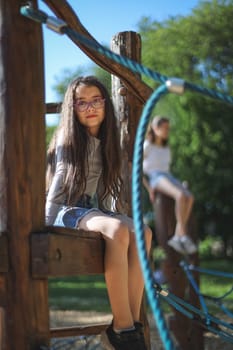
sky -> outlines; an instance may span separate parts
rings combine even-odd
[[[109,47],[113,36],[119,32],[128,31],[138,31],[138,23],[142,17],[149,17],[153,20],[162,21],[178,15],[185,16],[191,13],[193,8],[197,6],[201,0],[118,0],[68,0],[68,2],[75,12],[83,25],[98,42]],[[49,29],[43,24],[44,57],[45,69],[45,86],[46,102],[57,102],[55,93],[53,89],[57,78],[62,76],[64,70],[68,69],[73,70],[82,67],[86,69],[92,65],[92,62],[67,36],[58,34]],[[49,15],[55,16],[43,1],[38,0],[39,9],[45,12]],[[54,116],[50,116],[51,122],[53,117]]]

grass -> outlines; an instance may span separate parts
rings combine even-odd
[[[230,291],[233,287],[233,279],[224,277],[215,276],[211,276],[207,274],[200,273],[201,280],[200,278],[201,293],[206,295],[218,298],[224,295]],[[201,267],[209,269],[215,271],[228,272],[233,273],[232,268],[232,260],[214,259],[216,260],[209,260],[201,262]],[[230,309],[233,313],[233,291],[227,297],[222,300],[229,310]],[[211,303],[211,308],[213,312],[218,312],[219,308],[216,303]]]
[[[88,275],[90,276],[69,277],[60,279],[56,278],[51,278],[49,281],[49,301],[51,309],[67,310],[71,310],[90,311],[88,310],[98,311],[109,312],[110,308],[108,296],[104,278],[102,275]]]
[[[91,276],[86,276],[63,278],[62,279],[52,278],[49,281],[49,300],[51,309],[67,310],[94,311],[110,312],[110,308],[107,291],[103,275],[89,275]],[[233,285],[232,279],[206,275],[201,273],[200,276],[200,285],[201,293],[207,295],[214,297],[220,297],[229,291]],[[200,268],[201,267],[217,271],[232,272],[232,260],[216,259],[201,260]],[[233,292],[226,299],[226,304],[233,312]],[[216,312],[217,309],[215,305],[211,303],[210,308],[212,312]]]

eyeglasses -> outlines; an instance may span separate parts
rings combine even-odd
[[[102,108],[105,102],[105,99],[99,98],[97,98],[89,102],[84,101],[80,100],[77,100],[74,104],[78,111],[83,112],[87,110],[90,107],[97,109],[98,109]]]

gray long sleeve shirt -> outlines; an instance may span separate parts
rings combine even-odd
[[[46,204],[46,224],[49,225],[53,224],[59,211],[66,202],[66,194],[62,191],[63,185],[63,179],[65,167],[64,163],[62,160],[62,148],[58,142],[56,153],[56,167],[54,176],[50,187],[47,195]],[[89,171],[87,177],[86,187],[85,194],[93,198],[96,193],[98,198],[98,191],[100,190],[102,181],[102,166],[101,149],[100,140],[94,137],[90,137],[90,144],[88,156]],[[107,209],[111,209],[111,199],[109,198],[102,203],[102,207]]]

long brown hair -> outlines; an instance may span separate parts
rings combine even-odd
[[[75,114],[74,104],[76,88],[81,84],[89,86],[96,86],[100,91],[105,101],[105,117],[100,128],[98,138],[100,139],[103,169],[102,167],[103,189],[99,200],[103,200],[107,195],[111,195],[117,200],[119,196],[122,183],[121,174],[121,162],[119,140],[117,123],[112,102],[108,92],[104,85],[94,76],[88,76],[86,77],[79,77],[70,83],[66,91],[61,109],[61,116],[60,123],[50,143],[47,154],[46,188],[48,192],[55,172],[56,164],[56,150],[58,138],[62,132],[62,160],[65,169],[64,176],[63,190],[67,195],[67,204],[72,205],[84,193],[86,186],[86,179],[88,171],[88,166],[87,162],[89,142],[89,136],[84,126],[80,124]]]
[[[149,125],[147,132],[146,138],[151,142],[149,143],[156,143],[156,135],[153,129],[153,126],[159,127],[160,126],[164,123],[170,123],[170,121],[167,117],[163,116],[155,116],[152,120],[150,124]],[[163,146],[167,146],[168,142],[168,140],[163,140]]]

